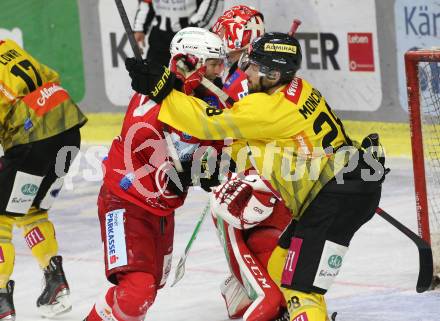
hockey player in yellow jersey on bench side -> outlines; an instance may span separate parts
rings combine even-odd
[[[63,178],[80,147],[80,127],[86,123],[87,119],[72,100],[67,92],[60,84],[60,78],[57,72],[39,62],[12,40],[0,40],[0,142],[5,154],[0,159],[0,320],[15,320],[15,311],[13,300],[14,281],[10,280],[14,266],[15,252],[12,238],[14,225],[21,228],[26,242],[44,273],[45,282],[43,292],[37,300],[37,307],[43,316],[50,317],[70,310],[69,289],[62,267],[62,257],[58,255],[58,247],[53,224],[48,218],[48,210],[58,195],[63,183]],[[65,152],[61,162],[56,163],[58,152],[65,147],[69,148]]]

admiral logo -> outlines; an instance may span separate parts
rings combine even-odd
[[[297,47],[293,45],[285,44],[280,44],[266,43],[264,46],[264,51],[275,52],[280,52],[296,54],[297,52]]]
[[[56,84],[54,84],[47,88],[42,88],[44,89],[40,90],[40,98],[37,99],[37,104],[41,107],[45,105],[47,100],[58,91],[66,91],[62,87]]]

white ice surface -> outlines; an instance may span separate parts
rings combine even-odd
[[[418,269],[418,256],[416,248],[408,239],[377,215],[355,235],[339,277],[327,295],[328,311],[339,311],[337,321],[440,321],[440,291],[419,294],[415,292]],[[57,320],[80,321],[85,317],[97,297],[103,293],[108,285],[103,274],[103,259],[98,220],[96,216],[96,197],[101,182],[87,182],[80,176],[74,176],[74,190],[64,190],[50,214],[55,225],[61,253],[64,258],[64,266],[72,292],[73,310]],[[229,320],[218,287],[227,272],[226,263],[210,219],[205,223],[187,261],[186,275],[176,287],[170,288],[174,270],[166,287],[159,292],[157,299],[147,316],[146,320],[174,321],[218,321]],[[384,185],[381,207],[412,229],[416,230],[415,204],[411,162],[406,159],[394,159],[389,163],[392,170]],[[40,320],[34,303],[40,292],[42,275],[17,229],[14,234],[17,254],[13,278],[16,282],[15,301],[18,321]],[[194,190],[190,194],[184,207],[177,211],[173,268],[182,253],[207,199],[207,195],[203,191]],[[83,160],[81,169],[87,168]]]

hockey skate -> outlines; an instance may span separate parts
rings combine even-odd
[[[5,289],[0,289],[0,321],[14,321],[15,319],[15,310],[13,300],[14,282],[13,280],[9,280],[7,284]]]
[[[50,318],[67,312],[71,310],[70,291],[62,266],[62,256],[55,256],[50,259],[48,267],[44,271],[44,288],[42,293],[37,300],[37,306],[39,311],[42,316]]]

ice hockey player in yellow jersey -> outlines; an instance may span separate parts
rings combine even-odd
[[[0,320],[15,320],[15,313],[13,298],[14,281],[10,279],[14,266],[15,252],[12,238],[14,225],[21,228],[27,245],[43,271],[45,282],[43,292],[37,300],[37,307],[43,316],[50,317],[70,310],[69,289],[62,267],[62,257],[58,255],[58,247],[53,224],[48,218],[48,210],[58,195],[63,183],[63,178],[80,147],[80,128],[87,122],[86,118],[61,85],[58,73],[39,62],[12,40],[0,40],[0,143],[4,153],[0,160]]]
[[[129,70],[133,87],[154,93],[163,98],[159,120],[200,139],[221,139],[228,137],[235,139],[232,146],[241,147],[232,154],[239,168],[249,155],[250,162],[276,196],[282,198],[292,213],[292,222],[282,235],[269,261],[268,270],[273,279],[277,281],[286,300],[291,321],[327,321],[328,317],[324,296],[338,274],[354,233],[373,216],[380,199],[382,182],[384,178],[384,158],[364,149],[346,135],[342,122],[332,111],[322,94],[308,82],[295,75],[302,61],[301,47],[297,39],[282,33],[267,33],[252,42],[247,54],[242,56],[239,65],[247,76],[250,94],[234,104],[230,109],[218,110],[193,97],[189,97],[163,84],[168,79],[139,66],[132,66]]]

